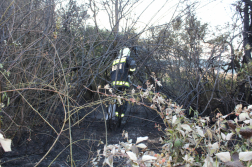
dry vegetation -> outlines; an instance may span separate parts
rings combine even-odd
[[[224,116],[218,112],[214,118],[207,117],[203,117],[188,119],[184,114],[184,109],[180,106],[170,100],[164,99],[162,95],[158,93],[143,96],[144,92],[140,92],[141,98],[152,99],[153,104],[151,106],[160,116],[163,119],[164,127],[158,124],[154,127],[159,131],[162,131],[164,136],[159,140],[162,145],[162,149],[157,153],[148,149],[144,142],[148,140],[148,136],[142,137],[138,137],[135,144],[130,137],[130,132],[124,132],[122,134],[125,138],[125,142],[119,142],[118,144],[110,145],[104,145],[104,150],[97,150],[97,157],[92,160],[94,166],[98,165],[102,157],[105,157],[103,164],[113,166],[113,160],[116,158],[124,159],[125,165],[132,166],[153,166],[158,167],[183,166],[187,167],[194,166],[212,167],[223,166],[227,166],[231,167],[238,166],[251,166],[252,154],[251,148],[252,134],[252,106],[244,107],[240,104],[235,107],[234,112]],[[230,121],[229,116],[234,114],[238,117]],[[147,92],[151,91],[151,84]]]
[[[130,132],[124,133],[126,137],[126,142],[115,145],[106,145],[102,151],[97,153],[97,158],[92,160],[93,164],[99,164],[100,156],[105,156],[105,162],[111,166],[114,156],[119,156],[128,159],[127,164],[145,166],[152,164],[158,166],[201,165],[209,163],[213,166],[222,162],[227,164],[231,161],[229,153],[233,156],[239,153],[241,162],[236,158],[232,159],[239,165],[251,165],[248,155],[251,155],[251,143],[244,135],[251,134],[251,117],[250,104],[252,104],[251,91],[251,81],[252,63],[242,63],[241,59],[244,50],[239,46],[234,49],[233,43],[235,39],[240,40],[238,31],[235,35],[229,31],[210,39],[206,36],[210,34],[207,28],[207,24],[203,24],[196,18],[194,5],[186,5],[185,1],[181,2],[180,14],[173,17],[172,21],[158,26],[149,26],[140,31],[135,31],[135,22],[128,13],[139,1],[119,1],[121,6],[119,13],[119,18],[114,18],[113,1],[101,4],[100,1],[92,0],[82,6],[78,5],[76,1],[70,0],[65,7],[61,6],[62,2],[57,0],[6,0],[0,2],[0,41],[1,105],[1,118],[0,125],[7,138],[14,139],[14,145],[23,141],[22,134],[29,134],[38,129],[51,129],[45,136],[53,136],[53,142],[43,155],[37,165],[45,159],[63,134],[67,132],[69,143],[70,155],[69,166],[74,166],[72,143],[71,129],[76,127],[98,108],[93,107],[99,104],[105,104],[114,97],[105,95],[103,90],[98,91],[98,85],[102,88],[110,82],[110,76],[111,64],[118,50],[124,45],[137,46],[138,55],[134,57],[138,66],[132,80],[136,84],[140,85],[149,79],[150,84],[156,85],[156,79],[162,82],[163,87],[159,90],[162,95],[152,93],[146,94],[135,94],[134,102],[127,98],[131,93],[124,99],[136,104],[143,98],[147,98],[152,104],[141,102],[141,105],[154,109],[160,116],[164,122],[165,127],[157,125],[157,129],[164,132],[165,137],[162,141],[164,145],[160,153],[151,152],[138,143],[133,144],[129,139]],[[95,15],[103,8],[110,16],[111,29],[101,29]],[[235,129],[231,129],[227,127],[222,131],[227,119],[233,119],[232,111],[239,116],[238,121],[234,120]],[[116,19],[127,19],[128,25],[118,32]],[[86,19],[94,20],[94,26],[86,25]],[[224,58],[230,60],[226,65],[223,61]],[[235,24],[232,28],[236,30],[240,28]],[[246,115],[243,120],[239,114]],[[149,35],[141,37],[143,32]],[[243,106],[237,109],[236,105]],[[84,115],[79,115],[80,110]],[[207,46],[207,50],[201,46]],[[215,118],[213,122],[208,120]]]

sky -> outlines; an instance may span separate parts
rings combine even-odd
[[[181,7],[178,2],[183,0],[140,0],[134,7],[131,12],[128,16],[137,20],[137,29],[141,29],[147,25],[149,26],[156,25],[164,24],[170,22],[172,18],[180,14]],[[230,5],[238,0],[198,0],[198,3],[195,4],[195,8],[196,16],[204,23],[208,23],[210,26],[214,27],[218,25],[224,25],[226,22],[231,21],[232,14],[235,9]],[[98,24],[106,29],[110,29],[107,15],[104,11],[100,11],[98,15]],[[119,24],[125,24],[125,21],[123,21]],[[90,25],[92,21],[90,19],[89,23]],[[83,2],[88,0],[82,0]]]
[[[212,26],[222,25],[225,23],[225,19],[227,23],[227,21],[231,21],[232,15],[235,11],[235,7],[230,4],[232,4],[236,2],[238,0],[216,0],[210,3],[206,3],[206,2],[199,5],[198,9],[196,11],[199,18],[203,21],[210,24]],[[206,0],[202,0],[204,1]]]

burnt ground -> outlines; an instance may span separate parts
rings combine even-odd
[[[23,130],[21,134],[17,136],[18,132],[13,136],[12,152],[4,153],[1,158],[1,167],[26,167],[35,166],[35,163],[39,161],[46,153],[53,144],[57,136],[45,123],[44,125],[33,127],[31,132]],[[96,151],[99,149],[103,149],[104,145],[98,145],[100,140],[105,143],[105,124],[102,118],[102,106],[96,106],[97,108],[77,125],[71,128],[73,145],[73,158],[76,167],[89,166],[93,166],[90,162],[96,155]],[[149,109],[142,106],[134,105],[135,106],[128,105],[128,109],[125,115],[124,119],[126,119],[126,124],[121,126],[121,128],[114,131],[108,131],[107,137],[108,139],[108,144],[117,144],[121,141],[127,141],[122,136],[123,129],[129,133],[129,139],[133,139],[133,143],[136,141],[137,137],[144,136],[149,136],[149,139],[146,143],[149,149],[157,152],[160,148],[159,139],[162,134],[154,127],[156,123],[161,123],[162,121],[155,111]],[[52,162],[52,167],[66,167],[70,164],[69,159],[70,152],[69,145],[69,131],[67,130],[60,135],[59,139],[46,157],[38,166],[43,167],[48,166]],[[81,119],[87,113],[94,108],[90,108],[86,111],[82,110],[78,114]],[[119,160],[114,166],[124,166],[125,162],[123,160]],[[101,164],[98,166],[102,166],[102,162]]]

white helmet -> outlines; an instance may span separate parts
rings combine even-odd
[[[125,48],[121,49],[119,53],[118,58],[126,57],[130,56],[130,49],[128,48]]]

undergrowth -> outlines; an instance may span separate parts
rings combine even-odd
[[[188,167],[193,166],[213,167],[222,166],[252,166],[251,162],[252,158],[251,138],[252,136],[252,105],[243,108],[241,104],[236,106],[233,112],[227,115],[217,114],[215,118],[205,117],[198,117],[196,112],[196,117],[188,118],[184,115],[184,110],[182,106],[180,106],[169,99],[165,99],[161,93],[154,93],[155,85],[147,84],[147,89],[144,93],[139,87],[139,91],[132,90],[132,97],[129,101],[136,103],[140,105],[143,104],[144,99],[151,99],[152,104],[149,107],[157,111],[157,112],[162,119],[165,127],[158,124],[154,125],[156,129],[163,132],[164,137],[160,137],[160,142],[162,145],[162,149],[158,153],[148,149],[145,143],[148,139],[148,136],[142,137],[138,137],[136,143],[133,143],[129,133],[124,131],[122,135],[125,137],[125,141],[119,141],[118,144],[105,144],[103,150],[97,150],[97,157],[92,160],[93,166],[97,166],[104,157],[103,165],[112,167],[115,158],[120,158],[124,159],[125,165],[138,167],[139,166],[143,167],[154,166],[159,167],[182,166]],[[231,120],[229,115],[234,115],[238,116],[235,119]],[[126,97],[117,96],[118,101]],[[111,94],[111,88],[107,85],[104,89],[109,89]],[[136,99],[139,95],[141,99]]]
[[[116,98],[120,105],[124,99],[132,103],[150,108],[156,111],[163,120],[163,125],[156,124],[154,128],[163,133],[163,137],[159,138],[163,148],[157,152],[149,149],[145,143],[149,139],[148,136],[138,137],[134,144],[130,138],[130,132],[123,131],[123,135],[126,141],[118,141],[118,144],[110,144],[105,142],[103,149],[97,150],[97,156],[90,160],[93,166],[100,166],[100,164],[112,167],[115,158],[120,159],[128,166],[143,167],[154,166],[159,167],[182,166],[188,167],[191,166],[216,167],[221,166],[252,166],[252,150],[251,146],[252,128],[252,104],[245,108],[240,104],[235,107],[233,112],[227,115],[223,115],[219,113],[213,118],[207,117],[199,117],[195,110],[195,117],[189,119],[185,116],[183,107],[177,104],[170,99],[167,99],[165,95],[156,92],[156,87],[162,85],[153,74],[152,78],[156,81],[154,85],[147,82],[147,89],[144,91],[140,86],[130,92],[125,92],[118,94],[113,93],[113,89],[107,85],[104,87],[105,91],[98,91],[102,88],[98,87],[97,93],[105,97],[100,103],[107,102]],[[74,123],[69,125],[66,129],[64,127],[68,120],[78,111],[85,106],[77,107],[72,110],[68,109],[65,113],[69,113],[67,118],[66,115],[61,129],[57,134],[57,138],[47,152],[36,165],[46,158],[48,154],[57,141],[63,131],[69,130],[71,135],[71,128],[84,119],[86,116]],[[229,115],[236,115],[235,119],[231,120]],[[10,140],[8,140],[8,146],[7,151],[10,151]],[[71,166],[73,166],[74,159],[71,156]],[[74,142],[69,139],[70,147]],[[0,137],[0,140],[7,140],[3,137]],[[101,144],[104,142],[98,142]],[[57,159],[56,157],[53,161]]]

